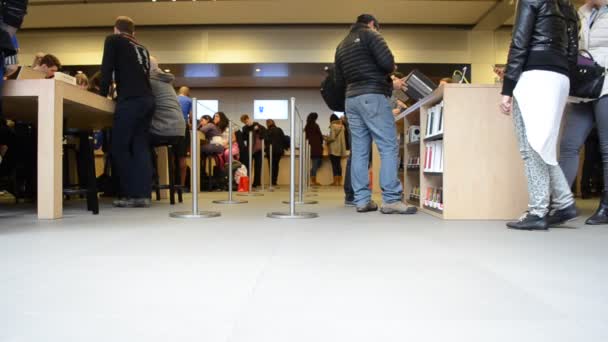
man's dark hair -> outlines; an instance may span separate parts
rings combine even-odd
[[[58,58],[55,56],[51,54],[46,54],[48,55],[43,56],[40,61],[40,65],[45,65],[48,67],[52,67],[56,66],[59,70],[61,68],[61,64]]]
[[[130,18],[125,16],[121,16],[116,19],[115,25],[116,29],[122,33],[126,33],[131,35],[134,33],[135,27],[134,21]]]
[[[378,21],[373,15],[367,14],[361,14],[357,19],[357,23],[361,23],[367,25],[371,22],[374,21],[374,27],[379,31],[380,25]]]

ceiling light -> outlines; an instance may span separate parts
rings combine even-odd
[[[172,71],[170,69],[166,69],[165,68],[164,72],[168,73]]]
[[[255,71],[259,73],[260,71],[261,73],[261,69],[260,68],[256,68],[256,70]]]
[[[79,71],[81,70],[77,71],[78,74],[82,74],[83,72],[84,71]]]

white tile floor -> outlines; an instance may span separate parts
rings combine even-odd
[[[209,205],[224,194],[203,194],[202,205],[223,212],[220,219],[189,221],[170,219],[167,214],[174,209],[164,202],[146,210],[119,210],[104,206],[98,217],[84,213],[81,202],[68,205],[66,219],[54,222],[37,222],[31,210],[23,209],[23,215],[11,216],[11,206],[0,205],[0,342],[110,342],[135,341],[274,342],[479,341],[490,342],[563,341],[608,342],[608,227],[582,227],[583,218],[572,225],[581,229],[554,229],[548,233],[508,231],[502,222],[444,222],[422,214],[412,217],[359,214],[343,207],[338,193],[323,191],[318,198],[322,204],[305,208],[320,213],[321,218],[309,221],[279,221],[264,218],[266,212],[287,208],[279,202],[287,197],[285,193],[273,193],[239,206]],[[594,203],[585,205],[587,214]]]

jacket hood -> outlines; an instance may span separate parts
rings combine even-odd
[[[175,80],[175,76],[173,74],[169,73],[165,73],[161,71],[152,71],[150,75],[151,79],[167,83],[171,83]]]

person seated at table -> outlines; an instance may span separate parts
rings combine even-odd
[[[88,90],[89,88],[89,80],[86,74],[82,73],[78,73],[75,77],[76,79],[76,83],[78,87],[84,90]]]
[[[229,127],[230,121],[224,112],[218,112],[214,114],[213,120],[213,124],[217,126],[222,133],[222,141],[224,148],[224,160],[227,162],[229,159],[229,154],[231,150],[235,160],[239,160],[239,154],[240,152],[236,135],[233,131],[232,142],[232,148],[229,148],[229,142],[230,144],[229,135]]]
[[[209,115],[205,115],[200,119],[199,130],[204,133],[207,144],[205,144],[201,147],[201,151],[203,155],[223,154],[224,150],[224,140],[220,128],[213,123],[213,119]]]
[[[33,70],[40,71],[44,73],[46,78],[49,79],[53,78],[55,73],[61,68],[61,63],[57,57],[51,54],[47,54],[41,58],[39,65],[33,67]]]
[[[152,118],[150,129],[150,139],[153,146],[165,144],[172,144],[177,148],[184,136],[186,123],[183,118],[177,96],[173,87],[173,83],[175,76],[170,73],[166,73],[159,68],[158,62],[155,57],[150,57],[150,83],[156,103],[154,114]]]

